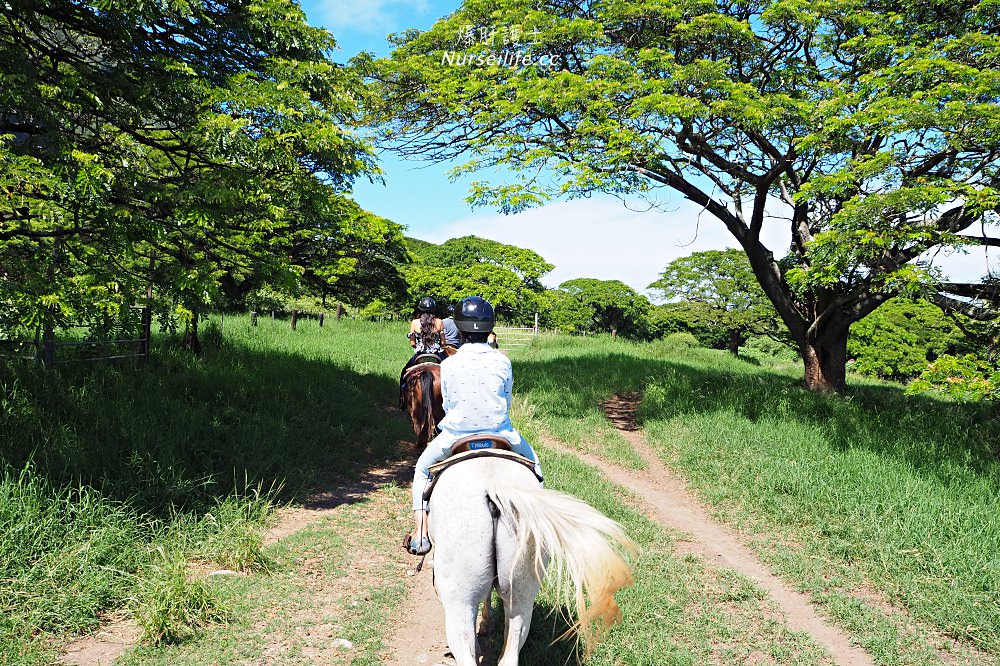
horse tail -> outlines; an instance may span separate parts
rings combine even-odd
[[[422,438],[424,445],[431,440],[434,436],[437,424],[434,413],[434,376],[431,371],[425,370],[421,373],[420,381],[421,383],[421,395],[422,403],[421,407],[424,412]]]
[[[527,557],[533,564],[536,576],[541,579],[544,574],[548,557],[554,570],[557,596],[566,606],[576,605],[577,620],[564,636],[575,632],[582,634],[588,655],[607,629],[621,621],[622,613],[614,597],[617,590],[634,583],[628,558],[638,553],[639,548],[624,532],[622,526],[579,499],[561,492],[535,487],[522,487],[495,482],[488,489],[489,496],[500,510],[516,527],[518,559]]]

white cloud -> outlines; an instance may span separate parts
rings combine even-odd
[[[466,235],[475,235],[534,250],[557,267],[542,280],[547,286],[554,287],[567,280],[579,277],[618,279],[643,293],[670,261],[700,251],[738,247],[736,241],[720,221],[690,201],[675,197],[661,210],[638,209],[642,204],[630,204],[631,209],[613,197],[596,197],[589,199],[557,202],[510,216],[493,213],[476,214],[442,226],[420,238],[436,243]],[[989,263],[997,269],[996,251],[991,256],[982,248],[971,248],[968,254],[940,251],[933,260],[952,281],[975,281],[987,273]],[[761,241],[778,256],[784,255],[790,245],[789,225],[779,218],[765,223]]]
[[[347,31],[354,31],[362,33],[377,33],[383,35],[400,27],[399,14],[410,16],[426,14],[430,9],[429,0],[321,0],[309,3],[308,11],[310,22],[324,25],[336,34]]]
[[[636,209],[643,204],[630,204],[631,209],[611,197],[595,197],[590,199],[554,203],[514,215],[484,214],[471,216],[442,227],[425,239],[437,243],[452,238],[471,234],[534,250],[557,268],[543,279],[548,286],[556,286],[565,280],[581,277],[604,279],[618,279],[643,292],[670,261],[693,252],[737,246],[735,240],[718,220],[689,201],[680,199],[672,201],[660,210]],[[788,246],[788,233],[779,230],[766,233],[762,241],[779,256]]]

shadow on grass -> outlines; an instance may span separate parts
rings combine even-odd
[[[580,662],[582,651],[578,649],[576,639],[572,637],[557,640],[569,630],[571,625],[561,611],[542,601],[536,599],[530,631],[524,646],[520,653],[521,663],[539,666],[563,666]],[[490,632],[482,638],[484,654],[481,666],[496,666],[504,648],[504,616],[503,604],[494,592],[493,605],[495,613],[494,621]]]
[[[7,386],[0,415],[0,432],[6,433],[0,461],[14,471],[28,465],[56,487],[83,485],[94,487],[107,497],[164,518],[177,511],[200,511],[214,506],[219,499],[234,493],[274,492],[285,501],[303,501],[312,491],[362,477],[366,471],[409,454],[405,441],[413,438],[404,416],[391,407],[397,396],[397,383],[387,376],[360,373],[335,363],[277,351],[259,351],[229,342],[209,346],[201,359],[170,348],[161,348],[146,364],[69,365],[48,374],[31,365],[5,367],[14,376],[0,379]]]
[[[925,474],[941,476],[946,469],[962,468],[984,476],[1000,477],[997,444],[1000,440],[1000,411],[996,406],[952,403],[919,396],[905,396],[901,388],[867,385],[852,385],[841,395],[820,395],[801,388],[800,379],[729,360],[733,371],[700,365],[602,351],[565,359],[526,359],[516,362],[515,373],[518,391],[527,394],[530,402],[545,403],[547,413],[567,418],[581,418],[609,396],[626,390],[645,389],[647,393],[639,413],[640,422],[693,414],[736,413],[751,421],[772,419],[823,427],[832,446],[841,450],[862,448],[901,459]],[[728,363],[720,356],[720,366]]]

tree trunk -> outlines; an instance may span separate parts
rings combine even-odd
[[[848,335],[846,329],[843,333],[825,336],[821,339],[800,344],[800,350],[804,363],[804,385],[808,390],[823,392],[841,391],[844,387],[846,378],[847,344]]]
[[[729,343],[728,347],[730,352],[735,356],[739,356],[739,348],[743,341],[742,332],[738,329],[734,328],[729,330]]]
[[[198,333],[199,313],[195,310],[192,315],[191,321],[187,324],[182,344],[197,355],[201,355],[202,349]]]

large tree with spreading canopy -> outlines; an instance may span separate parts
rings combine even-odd
[[[745,343],[746,333],[756,333],[774,336],[777,325],[775,312],[752,272],[744,253],[734,249],[697,252],[670,262],[656,281],[647,287],[667,301],[684,301],[700,325],[725,331],[729,339],[729,350],[738,356],[739,346]]]
[[[699,0],[468,0],[427,32],[399,34],[392,58],[369,70],[379,83],[386,138],[403,154],[438,160],[464,159],[460,173],[501,165],[520,175],[513,183],[474,183],[469,200],[513,212],[561,196],[645,194],[657,186],[668,187],[699,205],[730,232],[748,259],[753,272],[802,354],[807,387],[817,390],[839,389],[844,385],[848,328],[897,293],[944,286],[951,294],[976,295],[983,289],[974,285],[939,285],[934,268],[918,260],[931,249],[974,243],[1000,244],[982,231],[997,220],[1000,143],[1000,15],[996,1],[888,0],[757,0],[734,2]],[[790,231],[790,248],[765,246],[762,231],[775,223]],[[941,293],[937,302],[976,314],[974,306]]]
[[[163,300],[191,313],[267,283],[292,291],[308,288],[352,302],[404,288],[395,265],[405,257],[400,226],[365,212],[349,197],[352,180],[377,172],[368,145],[346,129],[356,116],[359,85],[352,72],[331,61],[336,42],[327,31],[307,25],[302,10],[291,0],[82,2],[78,0],[8,0],[0,17],[0,311],[0,329],[19,323],[50,328],[64,322],[94,319],[127,309],[143,296],[151,279]]]
[[[489,300],[504,321],[514,323],[530,323],[540,307],[540,298],[544,288],[541,284],[541,278],[555,267],[534,251],[475,236],[450,239],[439,245],[416,239],[406,239],[415,263],[403,269],[409,286],[410,306],[423,296],[431,296],[442,304],[456,302],[466,296],[479,295]]]

